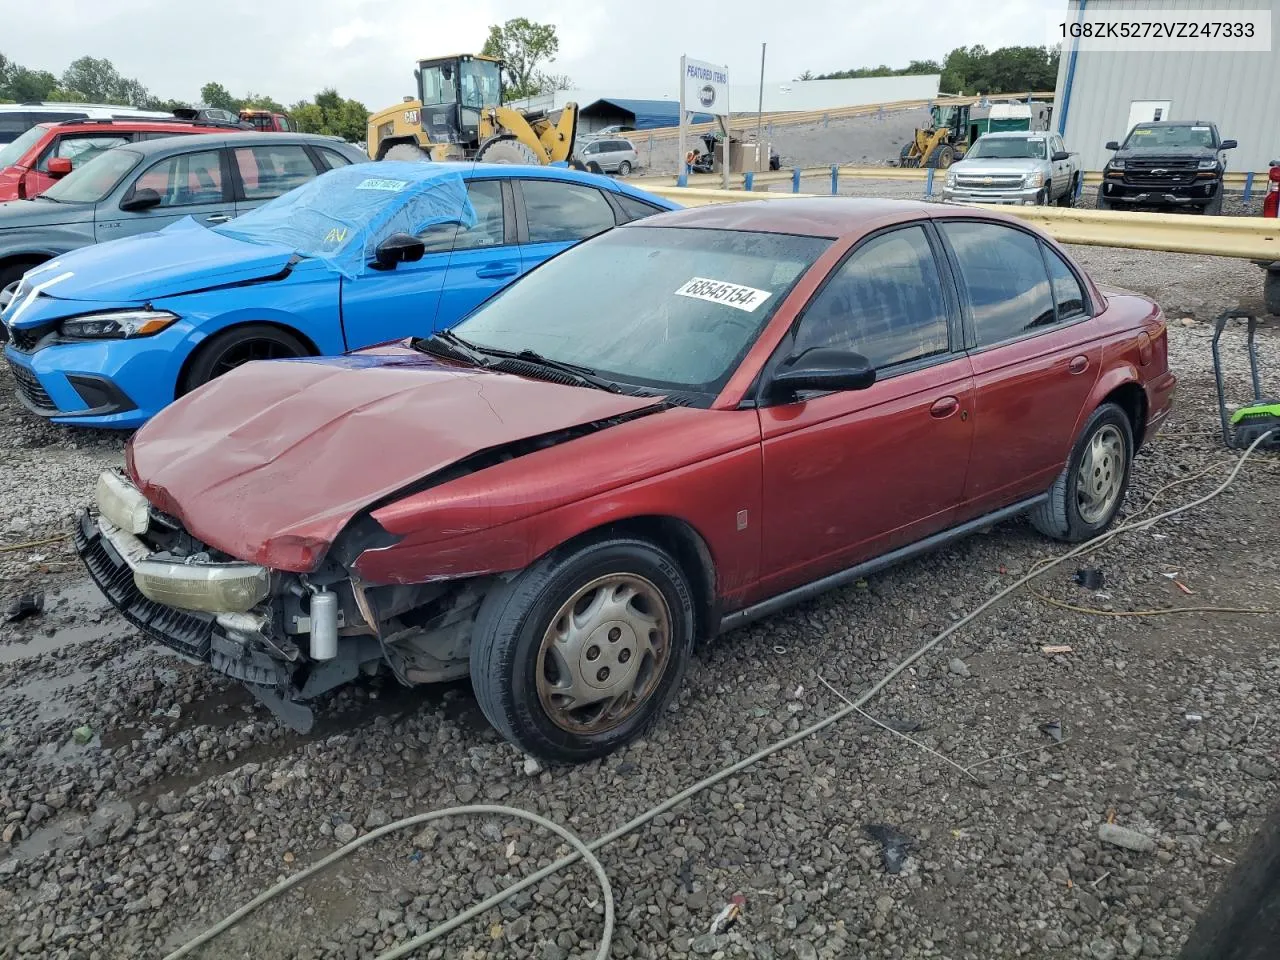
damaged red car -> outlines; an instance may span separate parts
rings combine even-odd
[[[1049,537],[1080,542],[1110,525],[1124,498],[1134,456],[1170,412],[1176,378],[1168,371],[1165,321],[1157,304],[1132,293],[1098,288],[1055,242],[1003,213],[902,201],[797,198],[696,208],[649,217],[585,241],[538,267],[449,331],[340,357],[255,362],[239,367],[173,403],[133,436],[123,472],[105,472],[77,527],[77,548],[95,581],[132,622],[163,643],[243,682],[292,726],[309,726],[312,698],[363,673],[387,670],[407,686],[470,677],[481,709],[496,730],[527,752],[557,762],[598,757],[642,734],[677,690],[694,643],[1019,513]]]

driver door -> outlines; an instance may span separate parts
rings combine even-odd
[[[863,354],[876,369],[877,381],[868,389],[803,395],[789,402],[773,402],[760,409],[763,455],[762,597],[780,592],[920,540],[951,525],[963,496],[973,440],[974,384],[971,363],[962,349],[957,298],[939,267],[937,244],[927,227],[917,224],[880,233],[862,242],[827,280],[804,309],[793,339],[784,340],[783,351],[790,356],[815,347],[834,347]]]
[[[348,351],[410,336],[426,336],[457,321],[473,306],[511,280],[519,271],[518,247],[506,245],[509,217],[505,216],[502,183],[482,180],[468,182],[467,190],[478,221],[468,230],[456,222],[435,223],[419,234],[427,249],[420,261],[398,264],[394,270],[368,270],[354,280],[343,277],[341,297],[342,321]]]
[[[160,230],[183,217],[190,216],[203,226],[213,226],[235,216],[235,203],[226,151],[214,149],[177,154],[158,161],[138,174],[123,194],[118,191],[98,206],[95,217],[95,238],[100,243],[123,237]],[[150,188],[161,196],[158,204],[142,210],[121,210],[118,204],[135,195],[138,190]]]

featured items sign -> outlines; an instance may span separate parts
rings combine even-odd
[[[684,110],[711,114],[723,117],[729,116],[729,96],[727,67],[687,58],[684,60],[682,94],[682,105]]]

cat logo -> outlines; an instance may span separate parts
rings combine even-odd
[[[416,124],[420,122],[420,112],[414,109],[404,111],[404,121],[408,124]]]

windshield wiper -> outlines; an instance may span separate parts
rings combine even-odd
[[[623,392],[618,385],[597,376],[594,370],[588,367],[571,364],[547,358],[527,347],[516,352],[506,351],[483,347],[478,347],[486,353],[501,358],[508,358],[532,364],[569,375],[585,386],[589,386],[615,393]]]
[[[428,337],[416,340],[414,344],[443,345],[445,353],[452,357],[461,359],[476,366],[485,366],[486,362],[474,345],[464,340],[449,330],[436,331]]]

